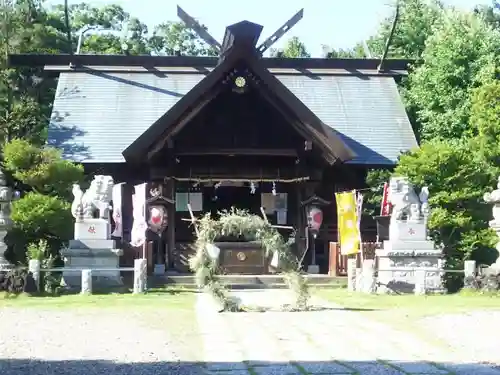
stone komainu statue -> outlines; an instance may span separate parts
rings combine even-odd
[[[410,220],[419,221],[422,217],[427,217],[429,213],[428,200],[429,192],[427,187],[423,187],[419,196],[418,197],[415,191],[413,185],[409,182],[407,178],[401,177],[394,177],[390,180],[388,200],[393,206],[391,220]]]
[[[74,184],[72,192],[73,192],[74,198],[71,208],[71,213],[76,220],[94,218],[98,213],[97,217],[103,219],[108,219],[113,186],[114,182],[112,176],[96,175],[88,188],[84,193],[78,184]]]

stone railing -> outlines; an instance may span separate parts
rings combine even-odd
[[[41,290],[41,273],[46,272],[81,273],[81,294],[92,294],[93,288],[92,280],[95,275],[100,272],[120,271],[121,272],[133,272],[134,276],[133,291],[134,294],[144,293],[146,291],[147,271],[147,259],[135,259],[134,263],[134,267],[124,268],[67,268],[63,267],[53,268],[41,268],[41,261],[37,260],[29,260],[29,270],[33,276],[38,290]]]
[[[413,292],[417,295],[423,295],[431,292],[445,292],[445,290],[429,284],[434,282],[436,273],[442,275],[448,273],[464,274],[463,278],[465,289],[477,289],[477,271],[476,262],[471,260],[465,261],[463,270],[459,270],[445,269],[441,267],[437,269],[433,267],[398,268],[382,269],[377,269],[373,260],[364,260],[361,268],[356,266],[356,258],[348,258],[348,290],[367,293],[375,293],[379,282],[379,274],[385,272],[409,272],[413,273],[415,282]]]

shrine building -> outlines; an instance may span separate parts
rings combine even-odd
[[[187,260],[192,253],[195,235],[187,206],[189,202],[195,217],[235,207],[260,215],[262,206],[270,223],[296,228],[295,252],[299,255],[305,252],[307,223],[302,202],[315,195],[330,203],[323,208],[323,223],[315,244],[314,260],[322,273],[328,272],[328,243],[337,240],[335,192],[366,187],[365,180],[368,168],[393,168],[401,153],[417,147],[417,142],[397,87],[397,82],[406,75],[409,61],[384,59],[267,58],[262,55],[272,42],[257,45],[263,26],[244,21],[227,27],[222,43],[213,42],[219,57],[99,55],[10,55],[11,66],[44,66],[47,73],[57,75],[58,81],[48,133],[48,144],[61,150],[65,158],[82,163],[89,174],[111,175],[116,183],[124,182],[122,202],[124,265],[140,254],[140,250],[128,247],[132,225],[132,193],[135,185],[145,182],[161,188],[163,196],[176,202],[168,207],[168,226],[159,238],[151,237],[148,255],[152,263],[165,264],[167,270],[188,272]],[[267,273],[265,256],[255,249],[243,260],[233,257],[226,262],[228,273]],[[373,221],[362,219],[362,241],[375,241],[376,231]],[[235,239],[225,239],[233,248],[246,247]],[[307,253],[305,264],[310,264],[312,255]],[[283,229],[285,237],[291,231]]]

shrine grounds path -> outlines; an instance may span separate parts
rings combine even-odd
[[[108,296],[44,298],[4,302],[0,301],[0,375],[32,374],[37,375],[136,374],[173,375],[177,374],[248,375],[294,374],[301,375],[324,374],[380,375],[425,374],[473,375],[500,375],[498,340],[500,333],[500,308],[468,312],[456,311],[449,315],[410,317],[391,322],[393,316],[389,310],[385,319],[383,311],[367,303],[365,309],[350,302],[351,308],[316,298],[311,301],[315,310],[306,312],[290,312],[276,311],[284,304],[291,303],[291,296],[286,290],[262,291],[239,291],[234,293],[245,304],[266,307],[267,312],[217,313],[208,295],[189,293],[137,296]],[[90,303],[83,303],[81,298],[89,298]]]

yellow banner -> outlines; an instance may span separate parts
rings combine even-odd
[[[338,220],[338,232],[341,254],[346,255],[355,254],[360,251],[360,230],[358,226],[358,217],[355,190],[350,192],[335,193],[337,206]]]

